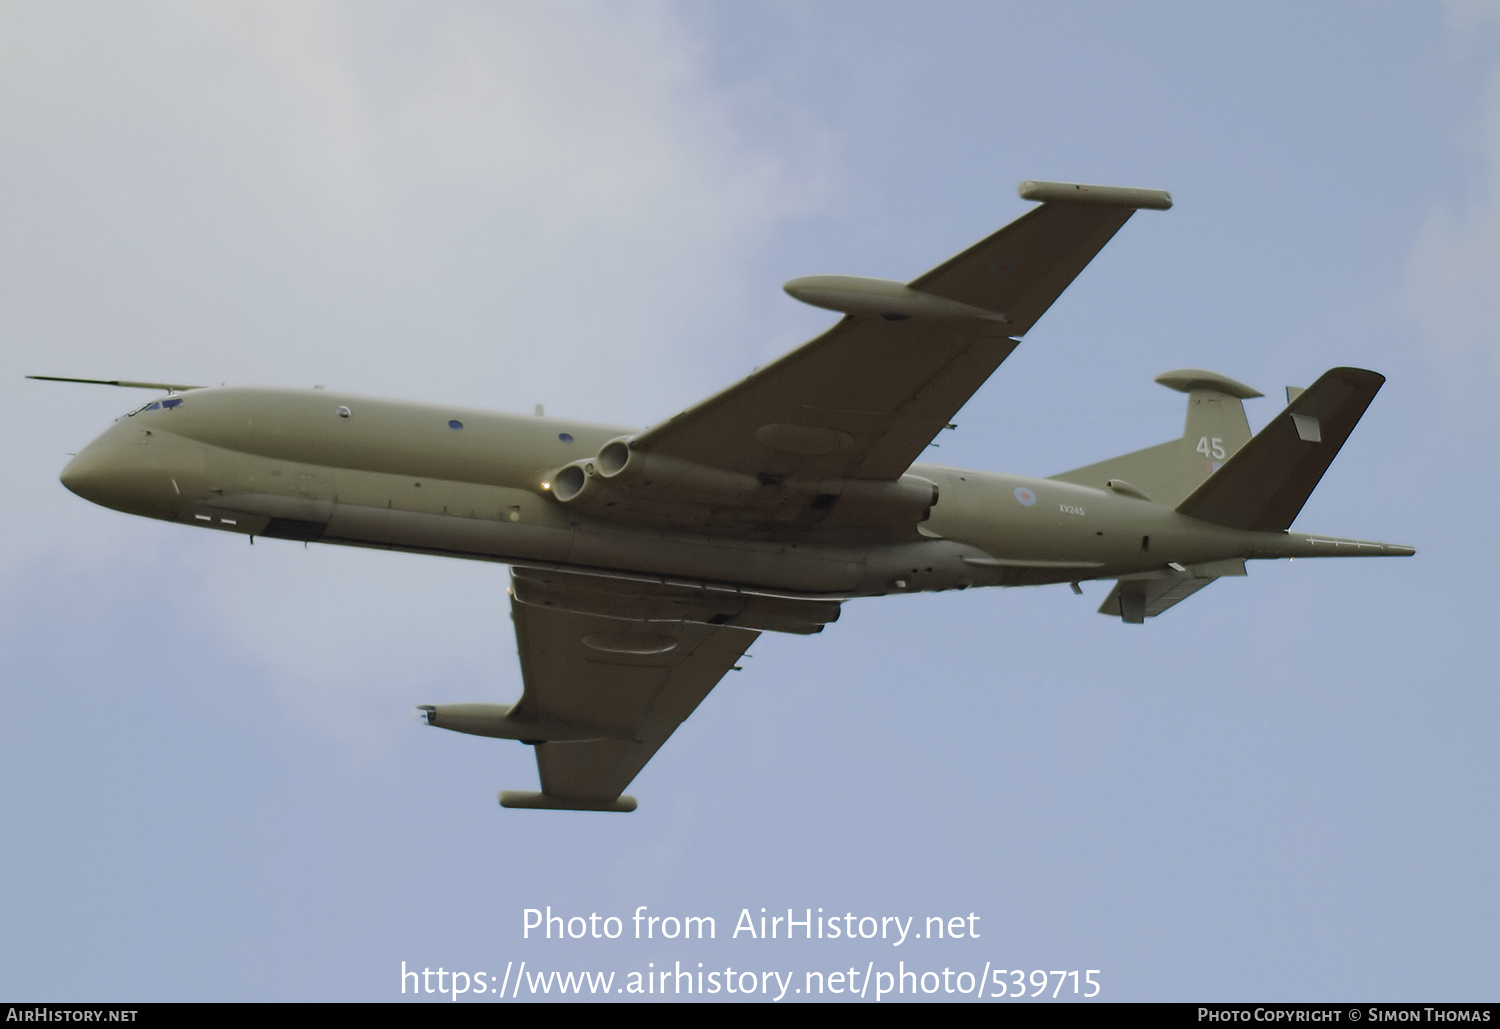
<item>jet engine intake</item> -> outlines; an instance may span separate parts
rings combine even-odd
[[[592,460],[582,460],[565,466],[551,477],[551,493],[558,500],[565,503],[572,503],[585,495],[596,473],[596,468]]]
[[[561,502],[580,506],[632,508],[639,501],[680,501],[688,504],[734,507],[745,507],[766,493],[766,487],[754,476],[698,464],[670,456],[634,450],[626,437],[606,443],[597,456],[567,464],[552,477],[552,495]]]

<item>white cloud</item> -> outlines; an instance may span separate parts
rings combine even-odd
[[[1467,144],[1477,158],[1477,173],[1460,199],[1439,202],[1429,213],[1416,238],[1404,277],[1402,296],[1428,359],[1435,364],[1439,378],[1453,393],[1491,392],[1500,371],[1500,292],[1495,285],[1500,282],[1500,68],[1492,72]]]
[[[105,25],[42,7],[11,11],[5,33],[29,41],[0,79],[0,126],[15,146],[16,193],[0,209],[17,234],[3,261],[24,318],[52,336],[63,317],[72,325],[78,363],[137,363],[213,381],[323,381],[375,390],[391,380],[457,401],[514,408],[577,396],[579,413],[613,402],[615,417],[656,418],[663,380],[694,374],[708,325],[723,320],[742,302],[746,267],[776,228],[817,200],[828,177],[827,142],[802,118],[780,138],[749,138],[739,130],[738,93],[715,84],[703,48],[668,6],[581,3],[442,6],[428,9],[285,3],[199,6],[132,6]],[[620,403],[631,392],[651,394],[646,404]]]
[[[1491,0],[1445,0],[1444,9],[1445,23],[1457,42],[1462,43],[1466,35],[1471,32],[1484,29],[1487,25],[1500,26],[1500,7]]]
[[[833,171],[826,139],[805,117],[778,139],[741,132],[740,94],[715,82],[704,48],[668,5],[571,2],[417,7],[352,4],[139,4],[102,12],[63,5],[11,5],[0,11],[0,125],[10,186],[0,198],[0,304],[6,312],[5,417],[56,437],[28,452],[26,475],[61,514],[8,535],[0,560],[10,570],[91,565],[98,575],[140,572],[108,555],[139,546],[181,563],[174,581],[203,595],[204,643],[264,664],[299,711],[344,733],[379,682],[406,695],[411,678],[433,673],[433,658],[482,638],[479,660],[510,661],[504,570],[343,551],[300,563],[266,545],[234,561],[214,546],[179,547],[128,526],[80,547],[81,501],[53,495],[62,449],[75,449],[104,425],[78,415],[97,400],[14,381],[27,372],[340,387],[518,411],[544,401],[552,414],[628,423],[654,420],[726,383],[723,362],[743,371],[762,359],[754,321],[742,316],[748,270],[778,228],[816,203]],[[494,695],[494,682],[475,683],[470,700]],[[136,397],[106,397],[123,411]]]

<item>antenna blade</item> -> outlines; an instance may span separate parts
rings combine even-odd
[[[172,392],[181,392],[204,388],[197,385],[125,380],[109,380],[38,375],[27,375],[27,379],[47,381],[104,385],[127,388],[157,389]]]

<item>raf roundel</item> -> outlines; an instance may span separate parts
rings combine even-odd
[[[1014,491],[1014,496],[1019,503],[1024,506],[1031,506],[1035,504],[1036,500],[1036,496],[1033,491],[1025,487],[1017,487]]]

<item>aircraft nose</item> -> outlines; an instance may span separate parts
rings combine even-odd
[[[155,465],[141,447],[119,444],[116,440],[101,438],[74,457],[61,472],[60,481],[69,491],[95,504],[124,512],[169,519],[174,518],[180,501],[169,470]]]
[[[86,450],[74,457],[65,467],[59,477],[63,486],[75,494],[94,503],[105,503],[109,476],[107,465],[101,460],[97,451]]]
[[[65,488],[86,500],[111,509],[144,516],[173,520],[179,514],[183,501],[179,479],[185,484],[191,481],[194,470],[201,472],[202,454],[187,443],[136,431],[134,427],[117,425],[86,446],[61,470],[60,481]]]

